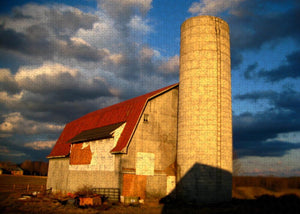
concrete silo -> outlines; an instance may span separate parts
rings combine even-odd
[[[188,19],[182,24],[181,29],[180,68],[179,93],[178,132],[177,159],[177,187],[176,189],[177,199],[190,203],[227,201],[231,200],[232,178],[232,124],[231,101],[231,78],[229,28],[227,23],[220,18],[209,16],[199,16]]]

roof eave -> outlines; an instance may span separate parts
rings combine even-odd
[[[76,141],[72,142],[68,141],[68,143],[74,144],[86,142],[94,141],[106,139],[113,138],[113,136],[108,136],[110,137],[97,138],[83,139],[79,141]]]
[[[68,157],[70,155],[62,155],[58,156],[48,156],[45,158],[49,159],[53,159],[58,158]]]
[[[123,151],[112,151],[109,153],[114,154],[126,154],[128,152],[126,152],[122,150]]]

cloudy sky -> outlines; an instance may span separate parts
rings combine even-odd
[[[179,78],[179,64],[180,26],[183,21],[190,17],[198,15],[212,15],[220,17],[229,23],[231,32],[232,79],[234,149],[238,155],[243,168],[243,173],[252,175],[267,174],[287,176],[294,175],[300,176],[300,91],[300,45],[300,2],[296,0],[155,0],[67,0],[54,1],[33,0],[3,0],[0,5],[0,161],[8,160],[16,162],[21,162],[27,159],[36,160],[44,160],[49,153],[65,124],[87,113],[177,82]]]

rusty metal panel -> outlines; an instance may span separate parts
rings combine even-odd
[[[134,196],[142,198],[140,199],[145,199],[146,193],[146,185],[147,177],[143,175],[128,174],[124,174],[123,177],[123,190],[122,195],[125,196]]]
[[[97,171],[114,171],[115,169],[115,155],[110,153],[109,151],[113,148],[114,144],[114,139],[112,138],[108,138],[110,139],[105,139],[76,144],[72,144],[71,153],[72,158],[77,160],[78,158],[80,162],[76,165],[71,163],[73,163],[74,162],[70,162],[69,170],[86,171],[96,170]],[[88,162],[84,159],[86,159],[84,151],[87,147],[90,149],[91,157],[90,161]],[[75,148],[75,155],[73,152],[73,148]],[[80,146],[76,146],[78,145],[82,145],[80,150]]]
[[[89,164],[91,163],[92,155],[89,143],[88,145],[87,145],[83,143],[79,143],[77,144],[73,144],[71,149],[70,160],[70,165],[74,165]]]

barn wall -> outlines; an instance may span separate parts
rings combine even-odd
[[[89,170],[69,170],[69,172],[68,189],[73,192],[78,190],[78,189],[86,186],[86,187],[107,188],[119,188],[120,186],[119,174],[120,174],[119,170],[120,166],[120,160],[119,156],[115,156],[114,160],[115,164],[114,169],[113,171]]]
[[[178,88],[175,88],[149,101],[146,106],[140,121],[139,122],[136,130],[128,148],[128,153],[122,156],[121,165],[122,167],[123,179],[125,174],[134,174],[137,176],[146,176],[146,187],[145,192],[146,197],[161,197],[166,195],[167,191],[167,178],[171,176],[175,176],[175,161],[176,151],[177,129],[177,115],[178,93]],[[148,115],[145,119],[149,121],[144,121],[144,114]],[[131,188],[123,187],[125,189],[129,189]],[[130,195],[132,194],[124,193],[126,194]]]
[[[85,186],[91,187],[102,188],[120,188],[120,155],[111,154],[110,152],[115,146],[126,124],[125,123],[114,131],[113,138],[111,138],[93,141],[80,143],[83,152],[85,148],[90,148],[92,155],[92,157],[89,164],[86,164],[86,161],[83,161],[82,164],[78,164],[78,163],[69,165],[69,172],[70,174],[68,182],[68,189],[71,191],[75,191]],[[71,152],[72,157],[72,150],[74,145],[72,145]],[[85,156],[85,152],[81,155]]]
[[[57,191],[67,191],[67,187],[69,174],[69,169],[68,171],[69,165],[69,158],[52,158],[54,159],[49,159],[49,164],[47,182],[47,189],[52,188],[52,191],[56,192]]]
[[[70,158],[61,158],[49,159],[49,169],[47,183],[47,188],[52,187],[53,191],[74,192],[83,187],[108,188],[120,188],[120,155],[111,154],[110,152],[115,146],[126,124],[125,123],[113,132],[113,138],[91,141],[71,145],[71,151]],[[73,157],[75,153],[76,157]]]
[[[80,188],[85,186],[89,187],[108,188],[120,188],[120,176],[119,178],[120,170],[119,172],[120,166],[120,156],[115,154],[115,164],[114,171],[98,171],[100,170],[95,171],[89,170],[90,171],[82,170],[69,170],[69,158],[61,158],[49,159],[49,166],[47,182],[47,189],[52,188],[52,191],[55,192],[59,191],[62,192],[75,192]]]

